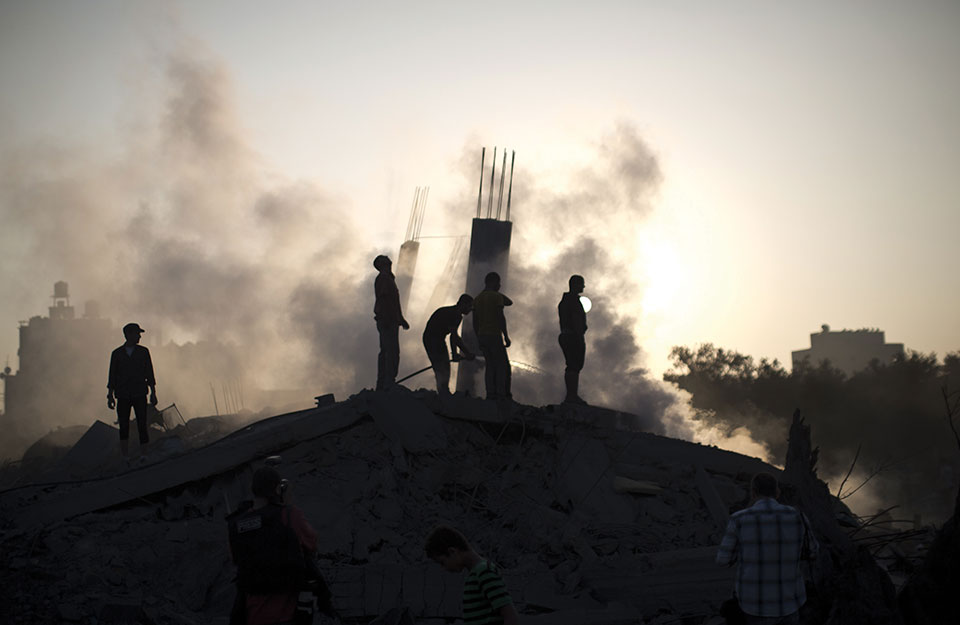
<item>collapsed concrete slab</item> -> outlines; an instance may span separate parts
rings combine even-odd
[[[442,402],[433,392],[396,390],[385,393],[366,392],[323,409],[283,415],[252,425],[202,449],[105,480],[19,489],[0,494],[0,548],[8,555],[9,571],[0,571],[0,583],[10,589],[10,607],[39,623],[60,618],[46,606],[65,605],[69,615],[94,616],[104,602],[135,591],[148,617],[159,623],[213,623],[228,612],[233,596],[233,567],[226,547],[224,514],[249,494],[250,471],[267,455],[281,454],[280,473],[289,480],[297,504],[318,532],[318,555],[339,613],[352,622],[367,622],[380,615],[409,616],[418,623],[459,618],[462,576],[446,573],[424,556],[423,541],[431,526],[442,523],[458,526],[482,555],[498,563],[524,622],[614,624],[691,619],[713,613],[732,591],[732,571],[713,564],[723,516],[743,503],[749,476],[757,470],[777,471],[758,460],[710,447],[579,420],[576,410],[563,413],[520,405],[501,413],[489,402],[464,397]]]
[[[398,391],[382,393],[366,393],[361,395],[362,399],[369,402],[369,411],[380,428],[391,440],[399,441],[406,450],[415,453],[444,449],[447,445],[446,436],[440,419],[421,402],[408,393]]]
[[[52,472],[56,479],[76,479],[89,477],[110,462],[118,455],[119,435],[119,429],[97,419],[87,430],[58,463]]]
[[[65,488],[55,499],[45,495],[45,486],[33,486],[0,495],[0,516],[20,527],[31,527],[110,507],[225,472],[251,460],[355,423],[362,416],[348,405],[338,410],[336,406],[293,413],[264,421],[235,433],[209,446],[186,455],[103,479]],[[97,426],[89,446],[84,445],[78,455],[80,461],[88,459],[94,450],[106,443],[105,428]]]
[[[43,464],[49,461],[56,461],[63,457],[77,442],[86,432],[88,428],[84,426],[68,426],[51,431],[31,445],[23,454],[21,461],[27,465]]]

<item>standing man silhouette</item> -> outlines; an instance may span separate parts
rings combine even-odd
[[[409,329],[409,325],[402,315],[398,288],[392,270],[392,262],[386,255],[378,255],[372,263],[379,273],[375,280],[375,299],[374,314],[379,337],[378,373],[376,385],[376,390],[384,390],[395,383],[399,365],[399,328]]]
[[[123,328],[125,343],[112,352],[109,366],[107,403],[108,408],[117,410],[121,451],[125,458],[128,454],[129,423],[131,407],[134,411],[138,430],[141,455],[149,441],[147,414],[147,389],[150,388],[150,404],[155,407],[158,402],[156,394],[156,384],[151,357],[148,349],[138,344],[144,331],[137,323],[128,323]]]
[[[579,375],[584,365],[585,353],[585,333],[587,329],[586,315],[579,296],[584,291],[585,285],[584,277],[578,275],[572,275],[569,279],[569,291],[564,293],[558,305],[560,332],[558,340],[564,356],[566,364],[564,377],[566,389],[566,396],[563,402],[586,405],[585,401],[578,396]]]
[[[485,289],[474,298],[473,326],[481,351],[485,358],[485,383],[487,399],[511,399],[511,371],[506,349],[511,343],[508,333],[503,308],[513,303],[508,297],[500,293],[501,281],[499,274],[491,271],[485,278]]]
[[[436,380],[437,390],[440,395],[449,395],[450,360],[457,361],[461,360],[457,349],[463,352],[463,357],[469,360],[473,360],[475,356],[467,348],[457,332],[463,316],[469,314],[473,307],[473,298],[467,294],[462,294],[456,305],[438,308],[430,317],[423,332],[423,343],[434,372]],[[446,335],[450,336],[450,350],[448,353],[445,341]]]

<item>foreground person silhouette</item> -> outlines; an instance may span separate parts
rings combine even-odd
[[[585,285],[584,277],[578,275],[573,275],[568,279],[569,291],[563,294],[558,306],[560,333],[558,340],[564,356],[566,364],[564,378],[566,389],[566,396],[563,402],[586,405],[586,403],[578,394],[580,372],[584,366],[585,350],[586,315],[579,296],[584,291]]]
[[[475,357],[465,345],[457,331],[463,317],[471,312],[473,307],[473,298],[467,294],[462,294],[455,305],[438,308],[430,317],[425,327],[422,338],[425,349],[435,375],[437,392],[441,395],[449,395],[450,364],[451,356],[453,361],[461,360],[458,349],[463,352],[463,357],[472,361]],[[449,334],[450,351],[449,353],[444,339]]]
[[[482,353],[485,359],[485,387],[487,399],[511,399],[511,371],[506,349],[511,343],[508,333],[503,308],[513,303],[508,297],[500,293],[501,281],[499,274],[491,271],[485,278],[485,289],[474,298],[473,327]]]
[[[379,273],[375,280],[375,299],[374,314],[379,337],[378,372],[376,386],[376,390],[383,390],[394,384],[398,373],[400,355],[399,342],[399,328],[409,329],[409,325],[402,314],[398,288],[392,270],[392,261],[386,256],[378,255],[372,263]]]
[[[108,408],[117,410],[121,453],[125,459],[128,455],[129,424],[131,408],[135,415],[139,437],[140,453],[143,454],[149,441],[147,406],[147,391],[149,386],[151,406],[157,406],[156,383],[151,357],[148,349],[138,344],[144,331],[137,323],[128,323],[123,328],[125,344],[112,351],[109,365],[107,402]]]
[[[776,478],[772,474],[760,472],[754,476],[751,483],[751,506],[732,515],[717,553],[716,562],[721,565],[738,567],[735,582],[735,595],[747,625],[795,625],[799,623],[799,610],[806,600],[805,584],[800,568],[801,559],[816,559],[818,544],[803,514],[791,506],[780,504],[776,500],[780,493]]]
[[[496,565],[478,555],[459,531],[447,526],[437,526],[427,537],[425,545],[426,554],[445,570],[452,573],[467,572],[463,590],[463,617],[464,625],[518,625],[519,618],[503,579]]]
[[[227,518],[231,555],[237,567],[237,595],[231,614],[230,625],[293,625],[313,622],[313,602],[317,601],[320,611],[333,615],[329,590],[316,564],[316,533],[299,508],[292,504],[292,490],[273,467],[263,467],[254,472],[252,482],[253,500],[244,502]]]

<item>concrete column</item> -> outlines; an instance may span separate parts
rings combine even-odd
[[[408,240],[402,244],[400,250],[396,265],[396,281],[400,296],[401,306],[406,317],[409,311],[407,311],[419,249],[419,241]]]

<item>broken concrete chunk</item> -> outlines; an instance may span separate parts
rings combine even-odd
[[[711,479],[702,466],[698,466],[695,479],[699,492],[719,529],[723,531],[726,527],[729,516],[727,507],[724,503],[714,487]]]
[[[678,511],[657,499],[653,498],[648,498],[643,500],[641,508],[648,515],[655,520],[662,523],[668,523],[678,516]]]
[[[82,618],[82,614],[78,605],[71,603],[64,603],[57,606],[58,614],[62,620],[70,622],[79,622]]]
[[[462,419],[472,421],[492,423],[502,423],[504,419],[498,414],[496,403],[468,397],[458,392],[442,399],[440,414],[453,419]]]
[[[190,530],[188,522],[178,522],[170,525],[165,535],[165,540],[168,542],[183,543],[191,538]]]
[[[598,440],[581,438],[569,441],[561,451],[559,461],[560,466],[557,477],[557,485],[565,505],[602,515],[607,521],[617,523],[631,523],[636,520],[637,510],[634,500],[613,491],[612,486],[613,476],[609,453],[604,443]]]
[[[624,493],[646,495],[655,495],[660,494],[663,490],[658,484],[648,481],[641,481],[619,476],[615,476],[613,482],[613,488],[616,493]]]
[[[409,608],[404,607],[400,608],[392,608],[385,613],[370,622],[370,625],[414,625],[414,619]]]
[[[140,603],[108,603],[101,609],[97,621],[98,625],[154,625],[154,621],[146,613]]]
[[[323,395],[317,396],[314,398],[316,402],[316,407],[320,408],[336,404],[334,394],[329,393]]]
[[[521,596],[514,599],[520,599],[528,605],[555,611],[562,610],[588,610],[604,608],[602,604],[588,596],[574,597],[558,588],[549,577],[534,577],[524,585]]]
[[[412,396],[402,391],[376,393],[370,401],[369,408],[376,424],[387,437],[394,441],[400,441],[406,450],[415,453],[446,449],[447,441],[443,425],[438,417]]]

